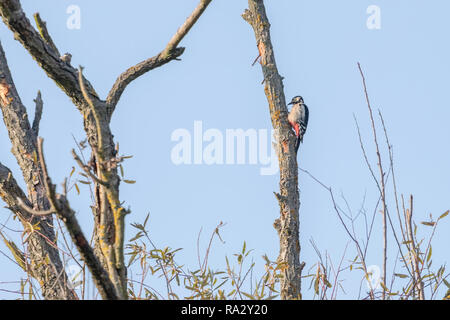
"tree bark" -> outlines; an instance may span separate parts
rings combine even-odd
[[[280,217],[275,220],[274,226],[279,236],[280,242],[280,252],[277,262],[282,265],[281,294],[281,299],[301,299],[301,274],[304,264],[300,263],[299,220],[299,205],[298,172],[297,157],[295,149],[295,137],[287,120],[288,111],[284,94],[283,79],[278,72],[270,36],[270,24],[266,14],[263,0],[248,0],[248,9],[241,15],[250,24],[254,31],[262,69],[264,77],[264,89],[268,102],[272,125],[275,131],[277,143],[276,145],[280,171],[280,193],[274,193],[280,205]]]
[[[29,233],[28,244],[27,248],[32,262],[27,268],[31,275],[36,278],[41,285],[42,293],[45,299],[77,299],[76,295],[67,285],[67,276],[60,259],[55,236],[52,216],[36,217],[18,209],[17,198],[21,199],[37,210],[48,210],[49,206],[45,194],[44,186],[41,177],[41,169],[37,161],[36,134],[30,124],[26,110],[19,97],[12,78],[3,49],[0,42],[0,106],[12,146],[12,151],[21,169],[24,180],[27,186],[28,199],[18,185],[9,169],[0,164],[0,195],[14,213],[15,212],[26,230],[30,230],[29,225],[39,226],[39,232],[35,231]],[[35,129],[39,126],[36,122]]]

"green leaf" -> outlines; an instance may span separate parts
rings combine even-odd
[[[145,227],[147,223],[149,216],[150,213],[148,213],[144,221],[143,227],[144,226]]]
[[[383,289],[388,293],[389,293],[389,290],[381,280],[380,283],[380,284]]]
[[[420,222],[424,225],[434,227],[436,223],[431,221],[429,222],[423,221],[425,222]]]
[[[443,279],[444,284],[448,287],[446,288],[449,288],[450,290],[450,283],[445,279]]]
[[[0,231],[0,236],[2,237],[5,244],[11,252],[12,253],[15,260],[20,267],[25,271],[27,271],[27,269],[25,263],[25,258],[24,254],[20,251],[14,242],[12,241],[7,240],[5,236]]]
[[[132,242],[142,237],[143,235],[143,234],[141,231],[137,233],[133,238],[128,241],[131,242]]]
[[[228,297],[232,296],[236,291],[234,288],[227,296]]]
[[[319,293],[319,279],[320,278],[316,277],[314,283],[314,290],[316,295],[320,294]]]
[[[442,214],[439,218],[439,220],[445,217],[449,214],[450,210],[447,210],[446,212]]]
[[[408,276],[404,274],[395,273],[394,276],[404,279],[404,278],[408,278]]]
[[[128,263],[128,266],[129,268],[134,261],[137,255],[137,252],[134,252],[131,256]]]
[[[241,292],[243,295],[252,300],[255,300],[255,297],[247,293],[243,292]]]
[[[426,262],[428,263],[431,258],[432,254],[432,247],[430,244],[430,248],[427,256]]]
[[[127,179],[123,180],[124,183],[130,184],[134,184],[137,182],[134,180],[125,180]]]

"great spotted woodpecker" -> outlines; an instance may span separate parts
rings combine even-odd
[[[290,124],[294,130],[297,138],[295,146],[297,152],[300,144],[303,140],[303,137],[306,131],[309,117],[309,112],[308,108],[304,102],[303,98],[300,96],[295,96],[289,104],[289,105],[293,105],[291,110],[288,116],[288,120]]]

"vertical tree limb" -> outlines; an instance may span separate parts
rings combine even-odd
[[[280,217],[275,221],[274,226],[278,233],[280,240],[280,253],[277,261],[282,264],[281,299],[301,299],[301,274],[303,266],[300,262],[299,221],[299,206],[298,173],[297,156],[295,150],[295,139],[287,120],[288,111],[286,105],[282,79],[278,72],[270,36],[270,24],[266,14],[263,0],[248,0],[248,9],[241,15],[253,28],[260,57],[260,62],[264,77],[264,89],[268,102],[272,125],[278,137],[277,149],[280,171],[280,194],[275,194],[280,206]]]
[[[45,210],[49,209],[41,176],[41,169],[37,161],[36,135],[30,124],[25,107],[22,103],[12,78],[3,49],[0,42],[0,107],[12,146],[12,151],[22,172],[27,188],[30,205],[37,210]],[[67,276],[65,272],[57,250],[54,246],[56,242],[52,217],[42,217],[25,215],[21,221],[25,228],[31,223],[40,227],[40,234],[34,232],[29,235],[28,248],[32,261],[31,274],[40,282],[43,295],[46,299],[76,299],[76,295],[67,285]],[[4,194],[1,198],[6,199],[8,195]],[[15,210],[16,214],[21,212]]]

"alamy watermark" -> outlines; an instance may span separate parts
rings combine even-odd
[[[371,30],[377,30],[381,29],[381,10],[379,6],[375,5],[371,5],[367,8],[366,12],[369,16],[367,19],[366,24],[367,28]]]
[[[367,267],[367,277],[366,281],[367,287],[370,290],[376,290],[380,288],[381,278],[381,271],[379,266],[375,265],[371,265]]]
[[[275,130],[261,129],[226,129],[224,132],[218,129],[212,128],[204,130],[203,121],[195,120],[191,131],[185,128],[179,128],[173,131],[171,135],[171,141],[176,142],[171,151],[171,160],[174,165],[246,165],[260,165],[260,175],[273,175],[277,173],[279,169],[278,164],[278,158],[276,153],[277,135]]]
[[[66,24],[67,28],[71,30],[77,29],[81,29],[81,10],[79,6],[77,5],[71,5],[67,7],[66,12],[69,16],[67,19]]]

